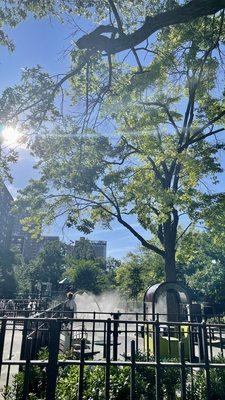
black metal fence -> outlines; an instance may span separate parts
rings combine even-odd
[[[22,371],[24,375],[21,392],[21,400],[28,400],[31,387],[31,370],[34,365],[38,366],[45,371],[45,400],[54,400],[57,387],[58,370],[75,364],[79,370],[79,378],[76,398],[79,400],[83,398],[86,367],[101,366],[105,371],[104,393],[103,398],[107,400],[111,398],[111,368],[129,367],[130,371],[129,384],[130,388],[129,399],[137,399],[137,375],[140,379],[140,368],[149,368],[154,369],[154,399],[168,398],[162,392],[164,371],[179,370],[179,385],[176,389],[178,398],[186,399],[199,370],[204,371],[205,398],[212,399],[212,390],[213,384],[211,371],[225,371],[225,324],[211,323],[175,322],[144,321],[135,314],[130,315],[127,319],[115,312],[109,319],[102,314],[94,313],[91,318],[84,317],[80,312],[75,319],[66,318],[65,313],[59,308],[41,313],[37,317],[25,318],[4,317],[0,319],[0,383],[2,391],[7,390],[12,385],[13,375]],[[39,353],[44,348],[49,349],[45,354],[45,359],[40,360]]]

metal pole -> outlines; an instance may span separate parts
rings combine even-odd
[[[80,361],[79,378],[78,395],[78,400],[82,400],[83,398],[83,392],[84,374],[84,358],[85,344],[85,340],[83,337],[81,340],[81,346]]]
[[[131,376],[130,393],[130,400],[136,400],[135,389],[135,368],[136,370],[135,361],[135,342],[133,339],[131,342]]]
[[[109,400],[110,398],[110,354],[111,336],[111,319],[108,319],[107,322],[107,326],[106,345],[106,361],[105,380],[105,400]]]
[[[6,325],[7,321],[6,317],[3,317],[1,324],[0,339],[0,376],[1,374],[2,361],[3,357],[4,345],[6,329]]]
[[[60,335],[61,325],[60,321],[54,320],[52,320],[50,326],[50,333],[49,352],[49,356],[47,370],[47,379],[46,396],[46,400],[54,400],[55,398],[56,384],[58,369],[58,356],[60,339]]]

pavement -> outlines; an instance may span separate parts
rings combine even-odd
[[[11,325],[7,324],[5,337],[3,357],[3,361],[11,360],[16,361],[20,359],[20,355],[22,339],[22,333],[21,326],[16,326],[14,332]],[[19,367],[15,365],[11,366],[3,365],[1,370],[0,383],[0,399],[3,399],[2,393],[4,389],[4,387],[7,383],[11,386],[13,380],[13,376],[18,372]]]

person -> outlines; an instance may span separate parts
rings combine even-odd
[[[13,311],[13,315],[14,317],[15,305],[15,304],[13,300],[11,299],[9,299],[6,304],[6,309],[8,313],[7,314],[7,315],[12,316],[11,312],[12,313]]]
[[[28,303],[27,310],[30,311],[32,310],[32,300],[30,299]]]
[[[5,307],[5,303],[2,299],[0,302],[0,310],[3,310]]]
[[[36,312],[37,308],[37,303],[35,299],[34,300],[32,304],[32,311],[35,312]]]
[[[65,303],[65,312],[66,310],[65,316],[68,318],[72,318],[76,317],[76,314],[77,308],[74,294],[72,292],[68,292],[67,295],[67,299]]]
[[[4,314],[5,304],[4,300],[1,300],[0,303],[0,316],[2,317]]]
[[[10,299],[7,301],[6,308],[8,310],[14,310],[15,309],[15,305],[12,299]]]

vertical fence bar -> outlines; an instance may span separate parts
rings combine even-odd
[[[1,374],[1,370],[3,357],[4,345],[6,329],[6,325],[7,321],[6,317],[3,317],[3,319],[1,321],[0,339],[0,376]]]
[[[224,341],[222,338],[222,352],[220,353],[222,353],[222,357],[224,357]],[[224,333],[224,328],[223,326],[222,330],[221,334],[222,332],[222,336],[223,338],[223,336],[225,332]]]
[[[206,400],[210,400],[211,396],[211,391],[210,374],[209,359],[208,352],[207,333],[207,329],[206,324],[204,321],[202,324],[202,336],[203,344],[204,360],[205,368],[206,386]]]
[[[138,322],[136,322],[136,351],[138,351],[139,345],[138,341],[139,343],[139,337],[138,326]],[[138,313],[136,313],[136,321],[138,321],[139,317]]]
[[[95,323],[96,313],[94,310],[93,315],[93,322],[92,337],[92,358],[94,355],[94,349],[95,333]]]
[[[83,337],[81,340],[81,345],[80,360],[79,377],[78,394],[78,400],[82,400],[83,398],[83,391],[84,385],[83,387],[84,381],[84,360],[85,344],[85,340]]]
[[[125,360],[127,360],[127,338],[128,340],[127,333],[128,333],[127,330],[127,322],[125,322]]]
[[[106,335],[107,325],[105,321],[104,322],[104,326],[103,330],[104,328],[103,337],[103,358],[106,358]]]
[[[190,361],[193,362],[195,357],[195,353],[194,340],[194,335],[193,328],[194,327],[190,326],[188,328],[188,341],[189,353]]]
[[[168,352],[170,358],[171,356],[171,337],[170,326],[168,323]]]
[[[149,349],[149,325],[147,322],[146,329],[146,335],[147,347],[146,345],[147,351],[147,361],[149,361],[150,350]],[[153,336],[153,331],[152,334]],[[153,340],[154,342],[154,337]],[[153,329],[153,326],[152,327]]]
[[[213,354],[212,339],[212,335],[211,328],[209,325],[209,340],[210,354],[210,359],[212,363],[213,358]]]
[[[154,323],[155,331],[155,344],[154,348],[155,352],[155,356],[156,368],[155,372],[156,386],[156,400],[160,400],[161,398],[161,377],[160,358],[160,327],[158,317],[157,318]]]
[[[117,361],[118,353],[118,337],[119,317],[120,316],[119,313],[114,313],[113,316],[114,329],[113,330],[113,360],[116,361]]]
[[[69,345],[69,349],[70,351],[72,347],[73,333],[73,322],[71,319],[71,322],[69,324],[70,328],[70,332]]]
[[[105,400],[109,400],[110,398],[110,354],[111,336],[111,319],[108,319],[107,321],[107,325],[106,342],[106,360],[105,379]]]
[[[133,339],[131,342],[131,367],[130,384],[130,400],[136,400],[135,387],[135,368],[136,370],[135,361],[135,342]]]
[[[84,320],[82,320],[82,326],[81,337],[83,340],[84,334]]]
[[[197,339],[198,337],[198,347],[199,357],[199,361],[200,363],[203,359],[203,345],[202,330],[200,324],[198,327]]]
[[[220,326],[219,329],[219,336],[220,340],[219,338],[220,344],[220,348],[222,356],[223,356],[223,346],[222,331]]]
[[[13,346],[14,342],[15,330],[15,325],[16,321],[14,320],[13,319],[12,333],[10,347],[9,356],[9,360],[11,360],[12,356]],[[6,388],[8,385],[9,381],[10,371],[11,367],[9,363],[8,368],[7,375],[6,384]]]
[[[47,375],[46,396],[46,400],[54,400],[55,398],[56,385],[58,368],[58,355],[59,351],[60,335],[61,325],[60,321],[56,320],[52,320],[50,326],[50,333],[49,352],[49,356],[47,370]]]
[[[25,359],[26,357],[26,363],[24,372],[23,391],[22,400],[27,400],[29,395],[29,386],[30,368],[31,350],[32,342],[32,338],[27,338],[26,345],[26,354]]]
[[[25,319],[24,322],[22,338],[21,350],[20,357],[21,360],[25,359],[25,353],[26,345],[28,330],[28,319]]]
[[[181,386],[181,398],[182,400],[186,400],[186,376],[185,365],[184,350],[184,346],[183,342],[180,341],[179,344],[179,350],[181,366],[180,368]]]

